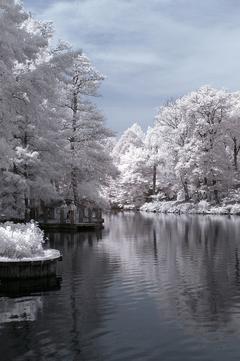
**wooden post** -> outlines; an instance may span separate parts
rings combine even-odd
[[[48,211],[47,207],[44,206],[43,211],[43,218],[44,224],[47,224],[48,222]]]
[[[88,210],[88,222],[91,223],[92,221],[92,210],[90,207]]]
[[[71,210],[70,213],[71,211],[70,216],[70,223],[73,224],[75,223],[74,219],[75,221],[75,210]]]
[[[97,214],[98,211],[95,207],[92,211],[92,218],[95,223],[98,217],[98,212]]]
[[[86,218],[88,221],[88,210],[85,206],[83,209],[84,218],[83,216],[83,218],[84,223]]]
[[[153,170],[153,195],[157,194],[156,193],[156,177],[157,171],[157,167],[154,163]]]
[[[36,215],[35,218],[36,216],[35,220],[38,221],[39,221],[39,208],[37,205],[35,212],[36,210],[35,215]]]
[[[78,211],[79,213],[79,220],[78,218],[80,224],[81,223],[83,222],[84,213],[84,209],[83,211],[82,207],[79,207]]]
[[[65,222],[64,208],[62,206],[60,209],[60,224],[64,224]]]

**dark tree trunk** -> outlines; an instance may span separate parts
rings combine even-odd
[[[73,193],[74,204],[78,204],[78,192],[77,175],[77,169],[74,167],[73,166],[71,173],[71,185]]]
[[[24,193],[25,207],[25,221],[30,221],[30,202],[27,189],[26,191],[25,189]],[[27,132],[24,133],[23,144],[26,149],[28,145],[28,137]],[[24,177],[27,181],[28,177],[28,167],[26,163],[24,165]]]
[[[237,146],[237,142],[236,138],[233,139],[234,145],[233,155],[234,161],[234,168],[236,172],[238,169],[238,161],[237,163],[238,154],[239,150]]]
[[[28,221],[26,222],[30,221],[30,211],[29,204],[29,200],[27,196],[25,196],[25,221]]]
[[[72,128],[72,136],[70,140],[71,146],[72,158],[72,160],[74,163],[75,153],[76,131],[77,129],[77,108],[78,102],[77,95],[78,94],[74,93],[73,98],[73,109]],[[74,202],[76,204],[78,204],[78,193],[77,174],[77,170],[74,164],[72,164],[71,179],[71,186],[73,194]]]
[[[155,164],[153,167],[153,195],[157,194],[156,193],[156,179],[157,171],[157,167]]]
[[[217,189],[215,187],[217,182],[215,181],[217,180],[213,180],[213,184],[214,188],[213,193],[214,191],[214,198],[217,204],[219,204],[220,203],[219,198],[219,193]]]
[[[185,201],[189,201],[190,199],[188,188],[188,184],[186,180],[182,180],[183,187],[185,196]]]

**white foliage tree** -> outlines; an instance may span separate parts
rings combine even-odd
[[[68,198],[70,198],[77,204],[84,199],[90,201],[97,200],[97,195],[101,193],[102,187],[106,185],[115,172],[111,158],[105,149],[105,143],[107,138],[112,137],[112,132],[105,127],[104,122],[104,118],[93,103],[90,101],[90,97],[97,96],[99,87],[104,78],[94,67],[89,59],[86,55],[77,52],[73,57],[73,64],[69,71],[68,77],[62,82],[64,90],[62,100],[63,107],[65,107],[64,129],[64,133],[68,142],[66,145],[66,150],[69,155],[69,162],[63,187],[67,193]]]
[[[112,152],[114,161],[119,171],[119,175],[111,184],[110,191],[109,189],[111,203],[115,207],[138,207],[144,202],[149,194],[149,191],[152,185],[150,185],[150,180],[152,177],[152,165],[148,149],[145,145],[145,135],[140,126],[136,122],[130,128],[125,131],[116,144]]]
[[[113,134],[105,128],[103,118],[94,105],[89,102],[88,97],[95,96],[103,77],[92,65],[89,59],[79,51],[73,51],[68,44],[61,42],[54,48],[50,47],[53,34],[52,24],[36,21],[26,12],[21,4],[10,1],[0,3],[0,141],[0,177],[1,213],[8,218],[28,218],[30,210],[41,203],[48,204],[61,201],[67,195],[65,190],[71,187],[74,201],[78,201],[82,198],[89,198],[93,201],[97,200],[102,186],[106,184],[114,172],[111,158],[105,150],[105,139]]]
[[[227,196],[238,182],[238,158],[240,150],[239,115],[239,93],[231,93],[205,86],[175,101],[171,101],[160,108],[153,127],[149,128],[145,137],[139,130],[134,132],[137,126],[128,129],[122,136],[113,151],[115,161],[119,168],[121,174],[119,184],[125,195],[124,202],[126,203],[127,193],[134,204],[134,197],[131,198],[131,190],[134,189],[135,194],[144,194],[143,190],[151,189],[160,199],[160,195],[169,199],[177,198],[178,200],[199,202],[203,199],[216,203],[220,203],[222,198]],[[121,198],[121,192],[117,193],[116,199]],[[136,136],[137,132],[141,136]],[[141,203],[138,198],[137,203]]]

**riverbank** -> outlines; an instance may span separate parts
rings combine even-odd
[[[171,201],[155,201],[150,203],[145,203],[140,209],[140,211],[159,213],[164,213],[187,214],[212,214],[235,215],[240,215],[240,203],[223,204],[219,205],[213,205],[206,201],[201,201],[198,203],[189,202]]]

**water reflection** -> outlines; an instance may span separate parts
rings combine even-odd
[[[159,216],[139,215],[128,217],[121,216],[124,222],[119,222],[117,227],[115,227],[111,230],[109,239],[105,243],[105,248],[114,247],[121,233],[121,242],[117,244],[118,252],[131,259],[129,269],[140,262],[143,267],[143,272],[146,276],[149,272],[154,272],[155,276],[151,274],[151,281],[158,280],[164,283],[168,282],[172,284],[177,282],[185,285],[210,284],[209,291],[212,292],[219,282],[219,288],[231,287],[230,284],[238,285],[239,281],[239,242],[240,218],[209,217]],[[151,257],[153,261],[159,260],[157,262],[150,263]],[[131,232],[126,231],[131,228]],[[232,290],[239,291],[236,288]],[[157,272],[160,268],[161,272]]]
[[[9,299],[6,303],[6,299],[1,298],[0,303],[0,328],[6,323],[10,323],[32,321],[30,322],[36,321],[38,312],[42,309],[42,301],[41,297],[36,297],[34,298],[25,298],[23,299],[19,298],[13,299]]]
[[[238,360],[240,355],[240,278],[239,249],[240,217],[203,216],[186,216],[121,213],[106,217],[105,230],[101,233],[48,233],[49,245],[60,250],[63,254],[62,279],[61,288],[54,288],[45,292],[36,289],[26,296],[26,290],[21,293],[22,297],[12,298],[0,287],[0,319],[0,346],[9,356],[9,360],[105,360],[109,361],[126,360],[219,360]]]
[[[60,290],[62,278],[53,276],[53,277],[25,280],[2,280],[0,283],[0,297],[10,297],[12,298],[21,296],[25,296],[35,294],[39,294],[52,291]]]

